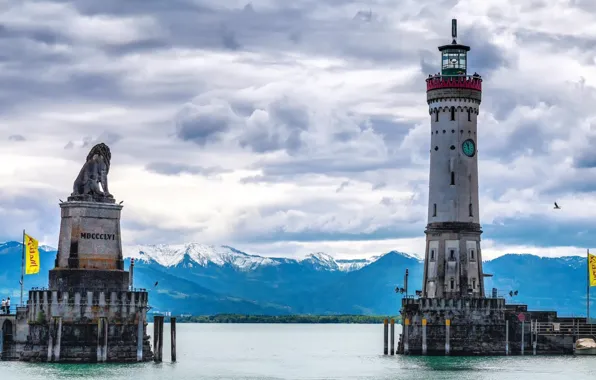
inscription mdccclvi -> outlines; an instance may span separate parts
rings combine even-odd
[[[116,240],[116,234],[93,233],[88,233],[84,232],[82,233],[81,234],[81,239],[106,240]]]

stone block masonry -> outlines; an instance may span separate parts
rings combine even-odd
[[[573,354],[573,344],[578,335],[572,330],[564,334],[546,334],[537,336],[532,334],[531,325],[537,323],[559,323],[564,319],[557,317],[556,312],[528,311],[526,305],[506,305],[503,298],[464,299],[420,299],[402,299],[402,332],[396,353],[408,355],[493,356],[516,355],[531,355],[534,351],[538,355],[560,355]],[[522,323],[519,316],[521,312],[527,322]]]
[[[55,268],[60,269],[88,269],[123,270],[123,264],[120,232],[120,219],[122,206],[116,204],[96,202],[65,202],[60,204],[61,212],[60,238]]]
[[[77,362],[125,362],[148,361],[153,359],[150,344],[150,337],[146,335],[146,315],[148,295],[146,291],[92,291],[62,292],[54,290],[29,291],[29,300],[26,309],[21,311],[26,314],[26,322],[29,326],[29,333],[22,347],[20,360],[28,361]],[[137,354],[139,350],[142,353],[140,359]],[[139,335],[142,339],[139,343]]]

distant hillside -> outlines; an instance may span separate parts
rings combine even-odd
[[[128,248],[125,254],[136,258],[135,275],[135,286],[150,290],[150,303],[154,310],[169,311],[175,314],[209,315],[220,314],[281,315],[314,314],[398,315],[401,295],[394,293],[395,286],[402,286],[405,269],[409,269],[409,286],[410,294],[421,288],[423,265],[417,258],[394,251],[366,260],[337,260],[323,253],[310,254],[300,259],[272,258],[250,255],[228,246],[215,247],[198,244],[188,244],[177,246],[141,246]],[[557,310],[564,315],[585,315],[586,259],[582,257],[542,258],[531,255],[509,254],[484,263],[484,271],[494,276],[486,279],[486,291],[489,296],[491,287],[496,287],[502,296],[512,290],[518,290],[520,295],[509,301],[527,303],[531,309]],[[0,243],[0,293],[12,296],[13,300],[18,300],[22,244],[16,242]],[[47,271],[53,267],[56,251],[49,247],[42,247],[41,252],[42,273],[25,277],[25,288],[47,286]],[[125,261],[127,268],[130,262],[128,257]],[[158,286],[152,287],[157,280]]]

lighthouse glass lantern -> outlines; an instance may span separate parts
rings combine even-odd
[[[452,34],[453,40],[452,44],[441,46],[438,48],[442,55],[442,70],[441,74],[444,76],[454,76],[467,75],[467,53],[471,48],[468,46],[459,44],[456,42],[457,34],[457,27],[456,20],[453,20],[452,25]]]

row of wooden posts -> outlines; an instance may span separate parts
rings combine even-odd
[[[384,355],[389,355],[387,354],[394,355],[395,353],[395,320],[393,319],[389,320],[384,318]],[[390,338],[391,336],[390,351],[389,348],[389,324],[390,326]]]
[[[154,355],[154,362],[162,362],[163,346],[163,336],[164,316],[155,316],[154,319],[153,347]],[[170,318],[171,342],[171,361],[176,363],[176,320],[175,316]]]

